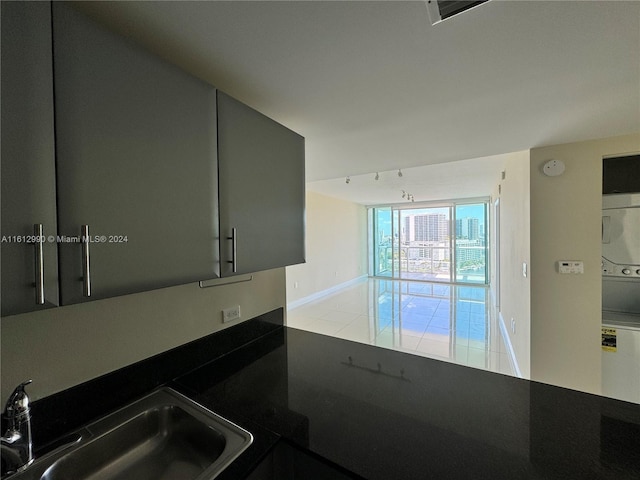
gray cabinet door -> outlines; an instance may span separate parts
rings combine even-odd
[[[218,92],[218,144],[220,187],[220,216],[222,275],[227,276],[270,269],[304,262],[304,208],[305,202],[304,163],[304,138],[299,135],[222,92]],[[230,238],[235,231],[235,242]],[[236,260],[234,273],[232,260]]]
[[[59,245],[61,301],[66,304],[88,300],[83,294],[83,281],[91,280],[91,300],[219,277],[219,256],[216,125],[216,100],[214,88],[152,55],[125,39],[101,27],[67,6],[53,2],[54,62],[59,233],[63,236],[80,236],[82,225],[89,225],[90,277],[84,274],[83,244],[70,242]]]
[[[45,236],[56,235],[56,212],[53,96],[51,46],[51,12],[49,2],[0,2],[1,28],[1,123],[1,218],[3,242],[1,246],[1,291],[2,316],[10,315],[58,305],[57,262],[56,241],[43,243],[42,257],[43,261],[44,305],[36,304],[36,278],[41,276],[36,270],[36,245],[24,243],[25,236],[34,236],[34,224],[42,224]]]

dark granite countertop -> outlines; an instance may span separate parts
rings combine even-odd
[[[615,479],[640,479],[640,405],[633,404],[325,336],[284,327],[178,379],[175,384],[206,406],[243,425],[256,425],[365,478],[373,480],[442,478],[505,479],[527,478],[544,479],[608,478]]]
[[[55,440],[164,384],[171,386],[253,433],[255,442],[222,473],[218,480],[243,480],[284,442],[359,476],[366,479],[403,480],[432,478],[513,479],[640,479],[640,405],[633,404],[353,342],[283,327],[284,312],[281,308],[33,402],[32,409],[33,436],[38,457]]]

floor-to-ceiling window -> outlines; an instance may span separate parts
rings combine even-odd
[[[372,246],[370,260],[372,264],[371,275],[379,277],[390,277],[399,279],[459,283],[488,284],[488,277],[487,199],[475,199],[433,203],[370,207],[369,217],[370,221],[369,229]]]
[[[399,216],[399,235],[398,278],[415,280],[434,281],[451,281],[451,206],[444,207],[408,208],[397,209]]]
[[[455,283],[471,283],[484,284],[488,283],[487,258],[488,247],[487,236],[487,203],[455,204]]]
[[[393,276],[393,242],[392,211],[391,207],[381,207],[373,209],[373,215],[370,216],[370,226],[372,245],[372,265],[373,267],[372,272],[374,276]]]

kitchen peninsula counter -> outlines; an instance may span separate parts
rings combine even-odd
[[[240,423],[257,424],[300,448],[342,467],[360,477],[373,480],[442,478],[533,479],[587,478],[640,479],[640,405],[633,404],[458,365],[290,328],[284,327],[176,380],[176,385],[204,405]]]

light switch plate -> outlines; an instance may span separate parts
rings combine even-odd
[[[584,274],[584,262],[580,261],[560,260],[562,261],[558,261],[558,272],[562,274]]]

